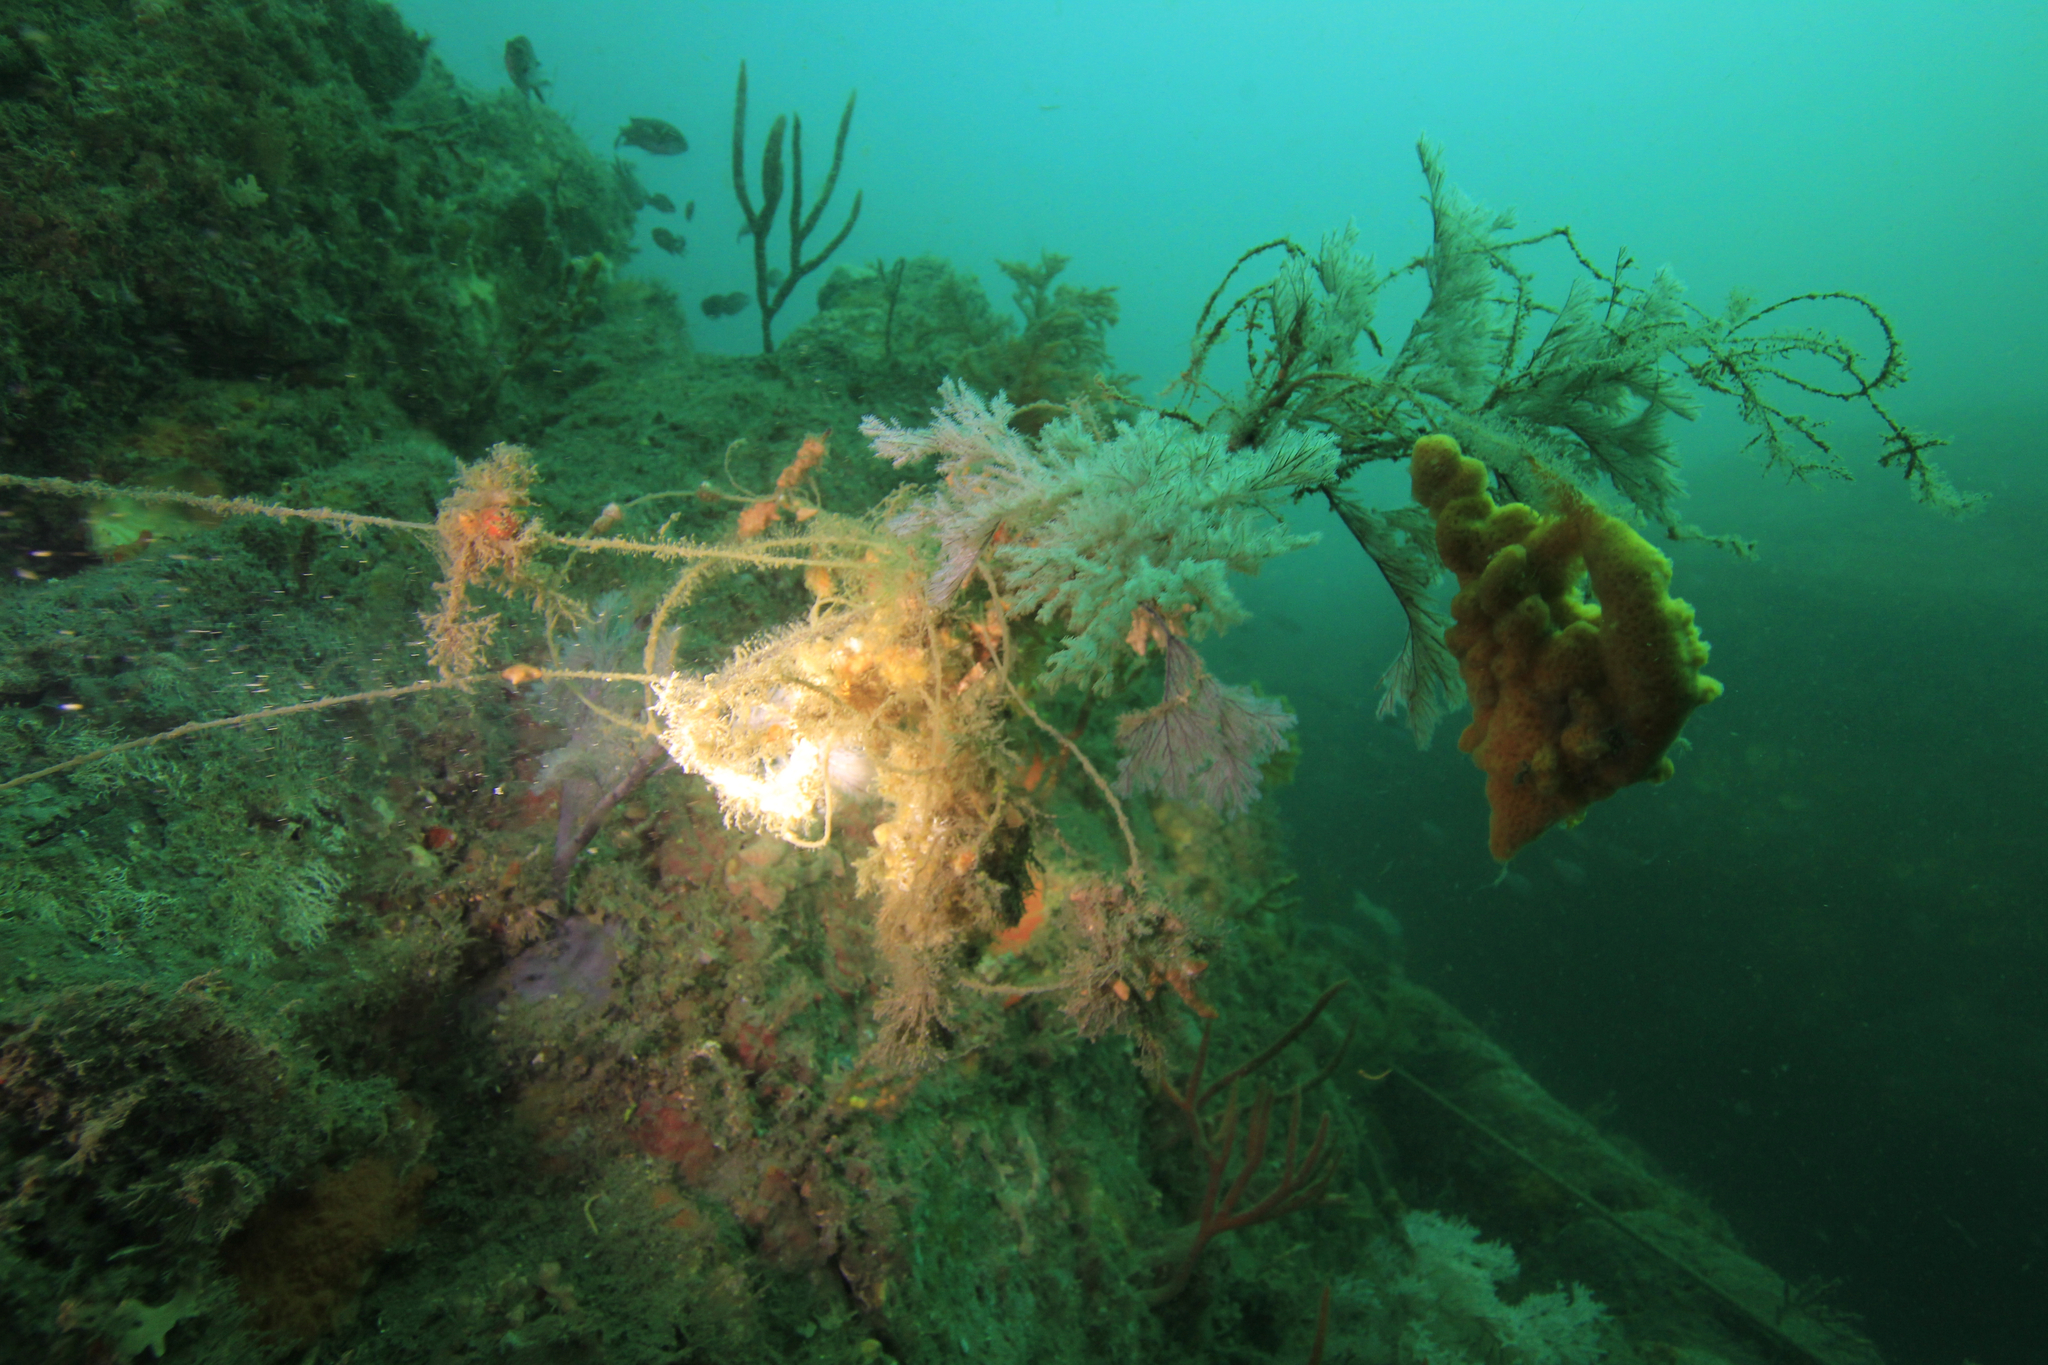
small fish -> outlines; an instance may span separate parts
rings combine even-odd
[[[668,196],[656,193],[648,195],[646,203],[663,214],[672,214],[676,212],[676,207],[674,203]]]
[[[652,240],[657,247],[672,255],[680,256],[685,253],[686,243],[684,238],[662,227],[655,227],[650,234]]]
[[[686,221],[693,220],[694,216],[695,206],[694,200],[690,200],[685,203],[683,210],[683,215]]]
[[[521,93],[545,103],[543,91],[553,83],[540,78],[540,65],[532,43],[522,34],[508,41],[504,53],[505,66],[512,82]]]
[[[724,294],[707,296],[701,302],[700,306],[706,317],[719,318],[736,314],[744,310],[749,302],[748,294],[739,291]]]
[[[635,147],[656,155],[675,155],[688,151],[688,145],[683,133],[671,124],[659,119],[635,117],[615,137],[615,150],[621,144]]]

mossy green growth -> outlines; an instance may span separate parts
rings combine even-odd
[[[890,413],[919,411],[961,353],[999,342],[1013,327],[994,310],[978,280],[938,257],[922,256],[834,269],[817,293],[818,314],[793,330],[777,350],[785,365],[829,375],[860,401]]]
[[[941,259],[928,256],[835,269],[818,294],[818,315],[791,333],[778,352],[788,363],[831,374],[859,400],[891,415],[919,412],[941,379],[952,375],[987,395],[1002,391],[1025,415],[1020,429],[1033,432],[1067,400],[1098,397],[1097,378],[1117,384],[1107,338],[1119,315],[1114,286],[1086,287],[1058,282],[1070,258],[1047,251],[1037,263],[997,262],[1014,285],[1015,319],[997,313],[977,279]]]
[[[102,1317],[129,1355],[149,1345],[161,1352],[164,1334],[193,1313],[191,1286],[217,1279],[214,1253],[272,1192],[328,1153],[364,1147],[381,1136],[398,1095],[388,1080],[349,1081],[321,1067],[288,1024],[267,1017],[264,1008],[234,1000],[220,981],[202,977],[179,985],[131,978],[66,989],[32,990],[14,995],[0,1012],[0,1168],[0,1307],[14,1332],[52,1341],[82,1318]]]
[[[1021,410],[1036,404],[1063,404],[1075,399],[1096,397],[1098,380],[1116,384],[1121,378],[1113,374],[1107,339],[1120,314],[1114,286],[1086,287],[1057,282],[1071,258],[1045,251],[1037,263],[1002,261],[997,262],[1016,287],[1011,298],[1019,313],[1022,326],[992,342],[968,348],[956,359],[953,375],[985,393],[1001,391]]]
[[[610,170],[551,109],[464,93],[384,0],[265,0],[132,5],[115,18],[93,0],[54,0],[0,36],[0,315],[0,469],[127,479],[140,472],[118,452],[143,411],[195,377],[322,387],[384,387],[413,420],[459,443],[502,414],[507,360],[534,329],[561,330],[575,259],[626,254],[633,207]],[[241,493],[261,485],[227,476],[225,491]],[[487,317],[469,305],[496,296]]]

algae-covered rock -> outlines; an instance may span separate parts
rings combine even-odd
[[[633,210],[612,173],[551,110],[462,91],[383,0],[142,3],[116,11],[83,0],[57,0],[0,38],[0,314],[0,470],[130,477],[138,472],[118,451],[144,410],[182,384],[233,381],[281,389],[384,389],[413,420],[459,443],[506,398],[506,370],[582,321],[573,262],[624,255]]]
[[[196,1311],[186,1299],[226,1240],[273,1194],[325,1153],[366,1148],[384,1136],[398,1096],[385,1081],[350,1082],[327,1072],[286,1026],[231,998],[222,983],[203,977],[179,987],[132,979],[16,996],[0,1019],[0,1308],[15,1330],[36,1339],[94,1319],[116,1340],[156,1339]]]

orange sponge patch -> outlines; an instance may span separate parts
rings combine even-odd
[[[1720,695],[1721,686],[1701,672],[1709,655],[1687,603],[1670,597],[1671,563],[1625,524],[1601,511],[1574,490],[1560,488],[1561,510],[1545,516],[1520,503],[1496,506],[1487,490],[1488,472],[1445,435],[1419,440],[1410,461],[1414,497],[1436,517],[1439,555],[1460,581],[1445,642],[1458,659],[1475,714],[1459,743],[1487,775],[1491,853],[1503,863],[1556,822],[1577,823],[1590,805],[1637,781],[1661,782],[1672,774],[1668,751],[1693,710]],[[1582,587],[1589,578],[1598,606],[1587,602]]]

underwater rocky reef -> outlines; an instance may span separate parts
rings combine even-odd
[[[1212,671],[1199,646],[1246,617],[1232,581],[1304,546],[1284,512],[1303,499],[1333,507],[1410,625],[1374,696],[1422,740],[1464,701],[1496,860],[1673,774],[1682,726],[1718,693],[1698,624],[1650,536],[1715,539],[1686,525],[1667,422],[1717,394],[1739,407],[1766,461],[1807,471],[1838,461],[1799,404],[1856,403],[1884,429],[1879,459],[1938,507],[1965,505],[1887,404],[1904,371],[1876,306],[1877,354],[1784,320],[1821,296],[1702,312],[1671,277],[1590,265],[1562,298],[1539,299],[1514,262],[1539,242],[1452,188],[1437,148],[1420,148],[1433,232],[1413,266],[1378,268],[1349,233],[1247,251],[1217,284],[1171,402],[1136,399],[1111,360],[1114,289],[1069,282],[1065,257],[1005,263],[1014,318],[949,261],[836,262],[863,209],[770,280],[784,122],[735,191],[754,236],[761,356],[701,354],[675,296],[628,273],[633,215],[659,205],[523,80],[493,95],[464,88],[375,0],[104,6],[66,0],[0,38],[4,270],[0,487],[13,580],[0,607],[0,1173],[0,1317],[44,1360],[1016,1361],[1863,1362],[1877,1357],[1851,1324],[1750,1257],[1715,1211],[1547,1095],[1475,1026],[1404,974],[1394,914],[1366,904],[1344,930],[1304,914],[1266,792],[1301,758],[1286,700]],[[1376,335],[1380,290],[1419,272],[1429,301],[1393,348]],[[1345,487],[1367,463],[1409,462],[1414,502],[1370,507]],[[773,336],[773,317],[815,271],[817,313]],[[677,130],[636,118],[629,145],[679,155]],[[1778,385],[1793,359],[1832,365],[1831,384]]]

